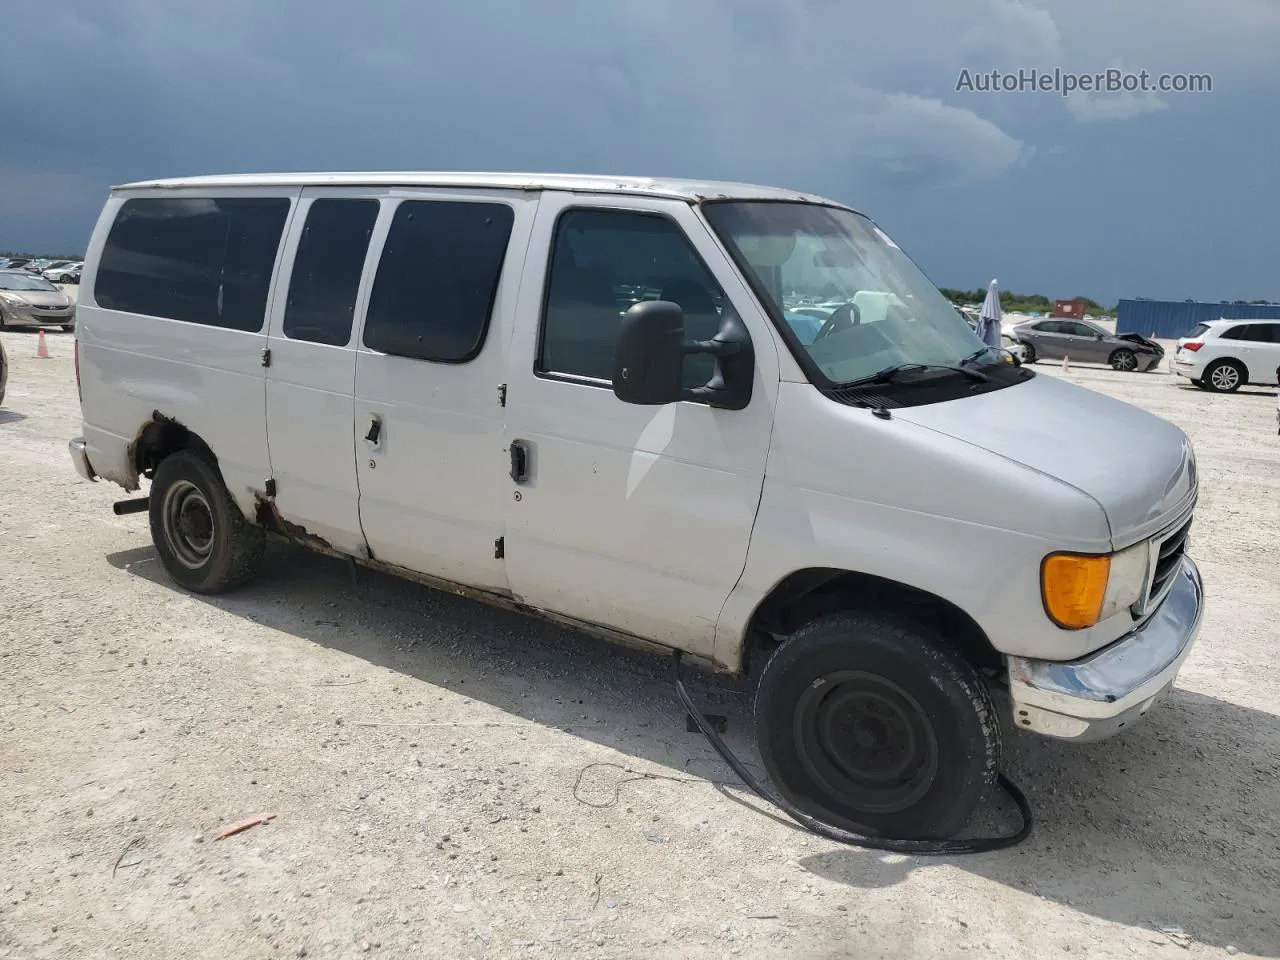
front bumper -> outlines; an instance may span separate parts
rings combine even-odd
[[[46,326],[75,325],[76,311],[74,305],[69,309],[60,310],[28,305],[18,305],[6,303],[2,306],[5,322],[10,325],[21,326]]]
[[[96,480],[96,475],[87,456],[87,447],[83,438],[74,438],[69,443],[69,451],[77,472],[83,479],[90,481]]]
[[[1158,368],[1164,358],[1164,354],[1139,354],[1137,357],[1138,363],[1137,368],[1137,372],[1149,372]]]
[[[1203,584],[1196,563],[1184,556],[1173,585],[1161,605],[1142,626],[1103,649],[1075,662],[1057,662],[1008,657],[1008,671],[1015,726],[1055,738],[1079,741],[1099,740],[1109,737],[1145,714],[1158,697],[1171,687],[1199,632],[1204,606]]]

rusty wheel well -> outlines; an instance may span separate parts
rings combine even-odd
[[[993,675],[1003,671],[1003,657],[991,644],[985,633],[968,614],[951,602],[908,585],[872,575],[831,568],[808,568],[793,573],[779,582],[757,608],[749,621],[743,668],[746,673],[758,672],[773,650],[804,624],[826,614],[849,609],[892,609],[905,612],[934,626],[980,671]]]
[[[182,450],[190,450],[202,453],[217,469],[217,459],[208,445],[201,437],[177,421],[165,416],[157,411],[149,422],[141,429],[133,446],[132,456],[135,468],[140,476],[151,478],[160,462],[170,455]]]

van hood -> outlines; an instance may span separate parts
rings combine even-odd
[[[894,416],[970,444],[1071,485],[1096,501],[1107,516],[1115,549],[1121,549],[1162,529],[1186,508],[1198,491],[1194,453],[1184,432],[1171,423],[1134,406],[1047,375],[1037,375],[1020,384],[963,399],[894,410]]]

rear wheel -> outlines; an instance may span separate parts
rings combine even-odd
[[[1237,361],[1230,359],[1223,359],[1215,362],[1206,369],[1203,376],[1203,386],[1210,391],[1223,393],[1236,391],[1242,386],[1246,378],[1244,368]]]
[[[167,572],[180,585],[194,592],[208,594],[223,592],[247,582],[259,570],[265,547],[265,534],[262,529],[249,523],[229,495],[216,468],[209,459],[194,451],[183,450],[166,457],[156,469],[149,496],[150,526],[155,547]]]
[[[1113,352],[1110,358],[1109,363],[1115,370],[1125,372],[1131,372],[1137,369],[1137,358],[1133,351],[1126,348],[1120,348]]]
[[[864,834],[907,839],[947,838],[962,829],[995,782],[1000,752],[1000,729],[986,687],[972,667],[930,628],[888,615],[859,611],[826,615],[804,626],[775,652],[762,672],[755,702],[756,731],[762,759],[778,791],[795,806],[832,825]]]

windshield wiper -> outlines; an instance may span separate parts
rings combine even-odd
[[[871,384],[890,383],[905,374],[927,372],[933,370],[944,370],[958,373],[975,382],[990,383],[990,377],[972,368],[960,366],[937,364],[902,363],[887,367],[871,375],[840,384],[842,388]]]

